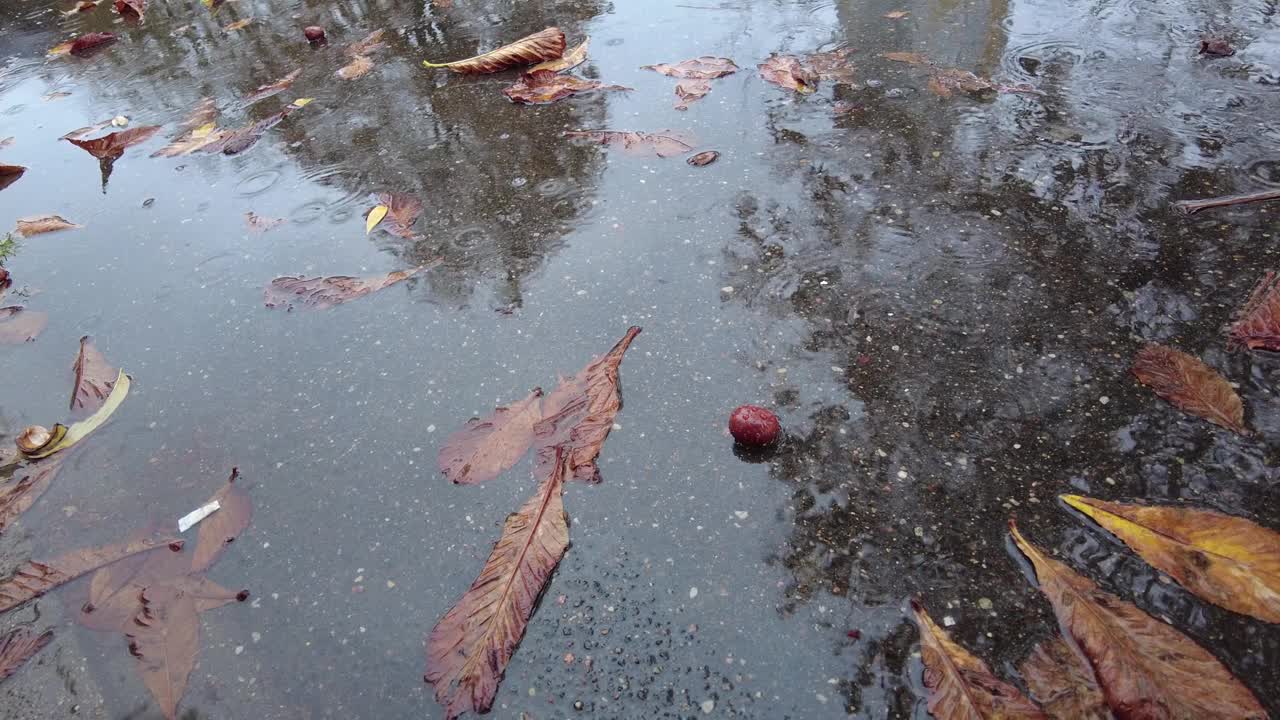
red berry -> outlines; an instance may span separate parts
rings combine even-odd
[[[324,44],[327,40],[325,31],[322,27],[316,26],[309,26],[304,29],[304,34],[309,43],[316,45]]]
[[[765,446],[773,443],[778,437],[781,430],[780,423],[776,415],[767,409],[752,405],[743,405],[733,411],[729,420],[729,429],[735,440],[744,445],[753,446]]]

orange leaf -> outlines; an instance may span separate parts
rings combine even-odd
[[[456,484],[476,484],[492,479],[513,466],[526,453],[534,438],[533,426],[541,417],[542,390],[536,387],[526,398],[508,407],[497,407],[489,417],[472,419],[463,428],[450,436],[438,454],[438,463],[444,475]]]
[[[542,62],[529,68],[528,72],[532,73],[541,70],[549,70],[555,72],[562,72],[575,68],[586,60],[591,39],[587,36],[582,43],[558,58]]]
[[[64,138],[99,159],[112,159],[120,157],[129,147],[146,141],[159,131],[160,126],[143,126],[111,133],[103,137],[90,140],[85,140],[74,137]]]
[[[36,235],[68,229],[82,228],[83,226],[70,222],[57,215],[44,215],[21,218],[16,221],[16,232],[26,238]]]
[[[1243,405],[1238,395],[1225,378],[1199,360],[1187,354],[1161,345],[1151,344],[1142,349],[1135,358],[1132,371],[1140,382],[1152,388],[1155,393],[1180,409],[1243,435],[1248,435],[1249,431],[1245,424]]]
[[[1047,716],[1053,720],[1112,720],[1112,715],[1108,709],[1091,667],[1060,635],[1039,644],[1020,668],[1033,700],[1039,703]]]
[[[339,78],[348,80],[355,79],[363,76],[372,70],[374,66],[373,60],[364,55],[356,55],[349,63],[338,70],[335,74]]]
[[[677,98],[674,104],[674,109],[683,111],[688,109],[690,104],[699,100],[711,91],[711,84],[705,80],[682,80],[675,86],[675,94]]]
[[[1229,329],[1229,349],[1235,350],[1243,347],[1252,350],[1264,350],[1280,352],[1280,275],[1273,271],[1267,271],[1255,287],[1245,305]]]
[[[550,27],[489,52],[466,59],[447,63],[433,63],[424,61],[424,66],[430,68],[445,68],[456,73],[476,74],[497,72],[515,65],[530,65],[562,57],[566,48],[565,34],[558,28]]]
[[[293,83],[300,75],[302,70],[298,68],[272,83],[258,87],[244,98],[243,104],[247,106],[265,98],[273,96],[290,88]],[[212,120],[211,116],[207,121],[198,123],[191,127],[198,127]],[[196,109],[199,113],[207,106],[203,104]],[[208,107],[212,107],[212,101],[206,100]],[[216,110],[212,111],[216,114]]]

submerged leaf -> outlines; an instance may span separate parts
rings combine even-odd
[[[199,648],[198,628],[199,624],[195,600],[180,588],[170,585],[147,587],[141,594],[141,608],[134,617],[128,633],[129,651],[137,661],[137,666],[145,684],[168,720],[176,718],[177,708],[196,660]]]
[[[48,51],[48,56],[60,56],[71,55],[85,57],[90,55],[109,44],[115,42],[117,36],[109,32],[95,32],[82,35],[73,40],[59,44]]]
[[[257,233],[264,233],[288,221],[284,218],[269,218],[260,216],[250,211],[245,213],[245,220],[250,230]]]
[[[94,10],[99,5],[99,0],[79,0],[75,6],[68,10],[61,13],[65,16],[70,16]]]
[[[674,104],[674,109],[683,111],[688,109],[688,105],[699,100],[710,92],[711,86],[709,82],[704,80],[681,80],[675,87],[676,100]]]
[[[1039,644],[1022,665],[1020,669],[1029,689],[1031,698],[1040,705],[1046,716],[1052,720],[1112,720],[1112,715],[1108,709],[1090,665],[1073,650],[1060,635]]]
[[[338,70],[335,74],[338,78],[349,80],[358,78],[363,76],[373,69],[374,65],[373,61],[365,55],[356,55],[349,63]]]
[[[496,478],[501,473],[514,466],[532,444],[534,437],[534,426],[542,417],[541,406],[542,390],[536,387],[526,398],[507,407],[496,407],[493,414],[483,419],[474,418],[448,438],[438,454],[438,463],[444,475],[455,484],[475,484]]]
[[[703,56],[673,64],[662,63],[640,67],[643,69],[652,70],[671,77],[706,80],[720,78],[736,72],[740,69],[731,59],[709,56]]]
[[[892,61],[913,64],[925,64],[929,63],[929,59],[924,54],[916,52],[884,52],[879,56]]]
[[[1211,511],[1190,508],[1109,502],[1075,495],[1064,495],[1061,499],[1093,520],[1123,541],[1149,564],[1168,575],[1197,596],[1222,607],[1272,623],[1280,623],[1280,534],[1245,519]]]
[[[27,168],[23,166],[0,164],[0,190],[4,189],[18,180],[25,172]]]
[[[598,90],[609,91],[626,91],[631,89],[617,85],[606,85],[598,81],[581,79],[571,75],[559,74],[550,70],[536,70],[525,74],[514,84],[504,89],[503,94],[516,103],[531,104],[546,104],[576,94]]]
[[[1242,348],[1280,352],[1280,275],[1273,271],[1267,271],[1255,287],[1245,305],[1229,328],[1228,348],[1234,350]]]
[[[986,720],[987,718],[1045,720],[1045,714],[1013,686],[995,677],[984,662],[953,641],[946,632],[935,623],[919,602],[912,600],[912,610],[921,640],[921,654],[924,666],[924,685],[929,691],[928,710],[938,720]]]
[[[141,21],[144,17],[146,0],[115,0],[114,5],[115,11],[123,17],[136,21]]]
[[[386,207],[385,219],[381,223],[381,227],[386,231],[396,236],[408,239],[416,237],[411,228],[423,211],[423,202],[416,196],[408,193],[390,192],[383,192],[378,194],[379,207]]]
[[[273,96],[290,88],[293,83],[300,75],[302,70],[298,68],[272,83],[258,87],[244,98],[243,104],[247,106],[263,99]],[[195,125],[197,126],[206,124],[209,120]]]
[[[766,81],[803,94],[807,94],[815,92],[818,86],[819,77],[814,71],[808,68],[795,56],[774,54],[758,65],[760,75]]]
[[[252,514],[252,503],[247,493],[241,485],[236,484],[238,470],[233,468],[227,483],[210,498],[210,502],[217,501],[221,508],[199,526],[198,539],[191,566],[193,572],[203,572],[211,567],[228,544],[232,543],[249,525]]]
[[[391,272],[386,275],[361,278],[346,276],[319,277],[285,276],[273,279],[264,292],[265,303],[267,308],[284,307],[291,310],[296,304],[315,309],[324,309],[359,298],[403,281],[419,273],[426,268],[421,267],[408,270]]]
[[[590,42],[590,38],[586,37],[583,42],[559,58],[545,61],[531,67],[527,72],[531,73],[541,70],[548,70],[554,72],[563,72],[574,68],[586,61]]]
[[[0,345],[9,344],[19,344],[35,340],[47,325],[48,316],[45,312],[31,311],[19,306],[0,307]]]
[[[114,132],[105,136],[91,140],[85,140],[75,137],[64,137],[70,142],[83,149],[97,159],[113,159],[121,157],[126,149],[149,139],[160,130],[160,126],[143,126],[136,128]]]
[[[1144,613],[1136,606],[1098,588],[1096,584],[1043,553],[1021,536],[1012,520],[1009,527],[1017,547],[1031,561],[1042,593],[1048,598],[1065,633],[1075,641],[1091,665],[1109,707],[1121,718],[1190,718],[1232,720],[1264,720],[1267,715],[1250,690],[1240,683],[1220,661],[1190,638],[1164,622]]]
[[[19,566],[12,576],[0,581],[0,612],[6,612],[44,594],[60,585],[99,568],[130,556],[169,544],[172,539],[136,539],[118,544],[72,551],[46,563],[29,561]]]
[[[1185,412],[1191,413],[1220,426],[1244,435],[1250,434],[1245,424],[1243,403],[1230,383],[1217,372],[1196,358],[1182,352],[1156,344],[1149,344],[1135,356],[1132,372],[1142,384],[1149,386],[1156,394]]]
[[[230,32],[237,31],[246,27],[254,21],[255,17],[249,17],[229,24],[223,28],[224,32]]]
[[[349,56],[355,57],[356,56],[367,55],[385,48],[385,44],[381,40],[386,30],[380,29],[372,32],[360,41],[352,44],[347,47],[344,52]]]
[[[832,51],[812,54],[803,59],[805,67],[815,73],[823,80],[839,83],[850,84],[855,83],[855,69],[849,61],[849,57],[854,51],[849,48],[843,48]]]
[[[517,65],[530,65],[562,57],[566,48],[565,34],[558,28],[550,27],[486,53],[466,59],[447,63],[435,63],[424,61],[424,66],[430,68],[445,68],[456,73],[474,74],[493,73]]]
[[[70,448],[86,437],[107,421],[128,395],[130,387],[130,378],[120,369],[109,395],[102,405],[89,417],[73,424],[55,441],[35,453],[24,453],[29,459],[40,459]]]
[[[48,630],[38,635],[32,633],[25,628],[20,627],[14,629],[0,640],[0,681],[6,679],[18,671],[24,664],[52,641],[53,637],[53,630]]]
[[[85,335],[80,340],[80,349],[73,364],[74,382],[73,391],[70,403],[70,410],[76,414],[90,414],[101,408],[108,398],[120,374],[119,369],[111,366],[92,343],[90,336]]]
[[[56,459],[44,462],[28,465],[19,479],[0,485],[0,534],[14,520],[30,509],[49,487],[60,469],[60,464]]]
[[[684,154],[692,150],[693,146],[682,134],[669,130],[664,130],[652,133],[629,131],[599,130],[571,131],[564,133],[565,137],[586,139],[604,145],[615,145],[630,153],[646,155],[653,154],[663,158]]]
[[[83,226],[70,222],[57,215],[43,215],[17,219],[16,232],[25,238],[40,234],[69,229],[83,228]]]

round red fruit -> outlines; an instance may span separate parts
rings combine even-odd
[[[735,440],[744,445],[759,447],[769,445],[776,441],[781,431],[780,422],[775,414],[764,408],[752,405],[744,405],[735,409],[732,413],[729,420],[729,429]]]
[[[317,26],[309,26],[304,29],[304,34],[309,43],[316,45],[324,44],[326,41],[326,34],[324,28]]]

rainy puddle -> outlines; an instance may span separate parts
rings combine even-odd
[[[1263,717],[1280,713],[1275,532],[1280,523],[1277,289],[1258,283],[1274,268],[1280,137],[1273,120],[1280,48],[1268,3],[1042,2],[442,2],[259,0],[56,3],[10,0],[0,12],[0,208],[3,297],[0,314],[1,631],[4,717],[436,718],[492,706],[493,717],[959,718],[957,661],[972,668],[967,696],[1042,717],[1109,717],[1108,705],[1148,703],[1171,717]],[[783,436],[767,449],[734,444],[726,420],[743,403],[776,412]],[[1262,194],[1250,203],[1203,208],[1188,201]],[[493,50],[530,35],[531,41],[459,66],[433,68]],[[178,518],[208,512],[181,533]],[[1086,619],[1054,615],[1074,603]]]

